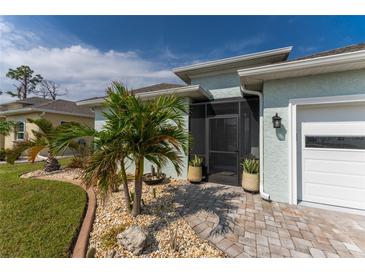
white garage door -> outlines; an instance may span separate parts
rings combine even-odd
[[[305,201],[325,204],[358,209],[365,209],[365,122],[302,122],[302,200]]]

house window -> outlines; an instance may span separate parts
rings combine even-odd
[[[19,121],[16,125],[16,130],[15,134],[16,140],[24,140],[25,134],[25,123],[21,121]]]
[[[343,149],[360,149],[364,150],[365,148],[365,136],[306,136],[305,138],[305,142],[306,148],[322,148]]]

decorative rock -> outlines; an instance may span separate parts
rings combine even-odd
[[[116,252],[117,251],[113,250],[108,254],[107,258],[114,258],[116,254]]]
[[[132,226],[123,232],[117,235],[117,240],[119,244],[120,244],[129,251],[135,255],[140,255],[142,252],[145,246],[147,237],[147,232],[143,229],[138,226]]]
[[[88,249],[86,256],[86,258],[95,258],[96,250],[96,248],[94,247],[92,247]]]

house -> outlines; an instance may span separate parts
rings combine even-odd
[[[190,154],[196,154],[204,157],[207,180],[223,184],[239,185],[241,177],[240,159],[251,154],[260,159],[260,193],[262,198],[294,204],[300,203],[317,206],[330,206],[347,209],[365,210],[365,43],[319,53],[293,60],[287,59],[293,47],[287,47],[186,66],[172,70],[187,85],[168,87],[164,83],[157,91],[155,86],[143,88],[137,95],[144,98],[173,93],[185,98],[190,107],[190,113],[186,118],[186,124],[194,139]],[[78,103],[84,106],[93,106],[96,114],[95,126],[100,130],[104,121],[101,105],[103,98],[95,98]],[[170,166],[164,171],[172,176],[176,176]],[[188,158],[184,161],[187,167]],[[150,169],[147,162],[145,168]]]
[[[16,123],[15,130],[10,132],[10,134],[6,136],[0,135],[0,148],[8,149],[12,149],[16,143],[34,138],[33,130],[37,130],[37,125],[28,122],[28,119],[35,119],[44,118],[52,122],[55,127],[65,122],[73,121],[85,124],[91,127],[94,127],[94,113],[87,107],[78,106],[75,102],[60,99],[54,100],[45,99],[38,97],[31,97],[23,100],[18,100],[6,103],[0,105],[0,120],[12,121]]]

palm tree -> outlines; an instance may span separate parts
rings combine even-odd
[[[107,96],[104,106],[107,110],[104,114],[106,121],[103,131],[93,132],[81,125],[71,127],[66,131],[59,133],[54,144],[54,150],[59,151],[66,148],[69,142],[76,138],[83,136],[94,136],[94,152],[91,156],[83,177],[86,184],[95,185],[106,194],[122,182],[127,208],[132,204],[127,179],[125,164],[128,159],[135,165],[133,206],[132,211],[133,216],[140,214],[142,197],[142,178],[144,171],[144,161],[148,160],[160,168],[171,162],[179,175],[184,161],[182,161],[183,154],[187,152],[189,141],[189,135],[185,126],[184,114],[187,110],[187,106],[183,100],[175,95],[163,96],[147,101],[143,101],[132,94],[120,82],[113,82],[111,87],[107,88]]]
[[[177,174],[180,174],[183,163],[182,158],[184,153],[187,153],[189,141],[189,135],[185,126],[184,113],[187,113],[187,106],[184,100],[174,95],[166,96],[161,96],[152,100],[144,101],[127,91],[122,84],[116,82],[107,90],[108,94],[106,105],[112,107],[105,114],[107,120],[106,129],[120,125],[118,134],[119,140],[125,148],[125,151],[129,156],[135,165],[134,192],[132,215],[136,216],[141,213],[142,190],[142,178],[144,171],[144,163],[145,159],[153,163],[160,168],[171,162],[176,170]]]
[[[50,121],[43,118],[39,119],[28,119],[29,123],[34,123],[39,129],[38,131],[32,130],[33,134],[35,138],[20,142],[17,143],[14,148],[7,153],[7,161],[12,164],[13,164],[18,157],[25,151],[29,152],[28,153],[28,161],[34,162],[38,154],[43,150],[49,148],[48,154],[47,161],[46,159],[44,170],[49,172],[50,171],[58,170],[60,167],[58,161],[50,149],[55,133],[58,129],[58,127],[54,127]]]

